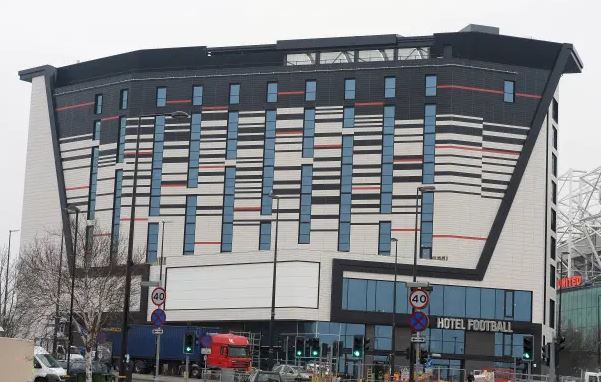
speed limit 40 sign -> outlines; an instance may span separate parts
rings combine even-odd
[[[157,287],[152,291],[151,295],[152,303],[158,307],[162,306],[165,302],[166,298],[166,293],[165,289],[161,287]]]
[[[411,292],[409,299],[409,301],[412,307],[418,310],[424,309],[428,304],[429,302],[429,295],[427,291],[420,289],[416,289]]]

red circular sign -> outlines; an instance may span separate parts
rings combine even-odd
[[[166,299],[166,292],[164,288],[160,287],[157,287],[152,291],[151,295],[152,303],[157,306],[160,306],[164,304]]]
[[[424,290],[420,289],[416,289],[411,292],[409,299],[409,301],[412,307],[418,310],[421,310],[425,308],[429,303],[429,293]]]

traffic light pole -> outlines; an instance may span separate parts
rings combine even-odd
[[[188,382],[189,380],[189,354],[186,354],[185,363],[185,381]]]

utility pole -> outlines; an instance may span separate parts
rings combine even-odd
[[[10,262],[11,239],[12,233],[14,232],[18,232],[21,230],[17,229],[15,230],[9,230],[8,250],[7,255],[6,271],[6,275],[4,293],[4,304],[2,317],[3,317],[3,324],[6,328],[7,301],[8,293],[9,274]]]
[[[58,271],[57,294],[55,310],[55,324],[53,334],[53,340],[52,353],[54,357],[56,357],[57,345],[58,327],[60,323],[60,305],[59,307],[60,301],[61,286],[62,276],[62,262],[63,258],[64,236],[64,230],[61,236],[61,245]]]
[[[273,367],[273,329],[275,317],[276,286],[277,266],[278,242],[279,214],[279,208],[280,197],[272,193],[269,195],[276,200],[276,214],[275,237],[274,249],[273,266],[272,287],[271,306],[269,326],[268,333],[269,353],[269,363],[268,367]]]
[[[392,350],[390,360],[390,373],[391,379],[394,375],[395,362],[396,344],[396,327],[397,287],[397,275],[398,253],[398,238],[392,238],[391,241],[394,242],[395,246],[394,275],[393,290],[393,301],[392,324],[392,329],[391,344]]]
[[[78,219],[81,212],[77,206],[73,205],[68,205],[66,210],[75,212],[76,216],[75,221],[75,233],[73,243],[73,252],[71,270],[70,310],[69,319],[69,327],[67,357],[67,366],[66,371],[68,376],[70,369],[70,361],[72,338],[73,307],[74,301],[75,276],[76,266],[77,247],[78,235]]]

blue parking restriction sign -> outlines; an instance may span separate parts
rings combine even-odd
[[[409,317],[409,325],[413,332],[421,332],[428,328],[429,324],[429,319],[427,315],[421,311],[414,311]]]
[[[159,308],[157,308],[152,312],[151,317],[151,322],[154,327],[161,327],[166,320],[166,315],[165,311]]]

